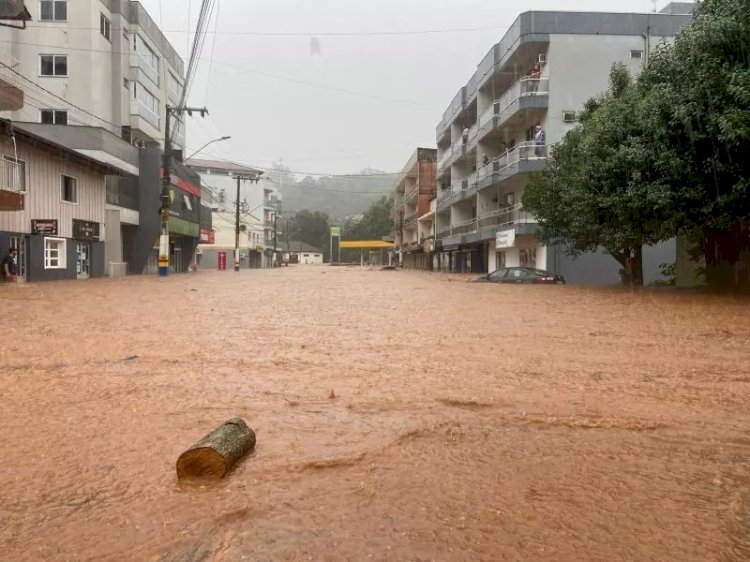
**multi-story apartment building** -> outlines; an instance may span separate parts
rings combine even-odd
[[[521,200],[530,175],[544,169],[551,145],[560,140],[576,122],[576,114],[588,99],[607,90],[610,69],[615,62],[624,62],[635,75],[647,62],[650,51],[690,21],[691,4],[674,3],[660,13],[525,12],[519,16],[502,39],[482,58],[472,78],[458,91],[437,127],[439,193],[436,212],[436,227],[443,268],[461,272],[487,272],[503,266],[529,266],[564,274],[573,282],[617,282],[619,266],[612,257],[599,253],[582,256],[573,262],[560,247],[545,247],[536,238],[536,220],[522,209]],[[644,259],[646,269],[654,273],[660,263],[674,261],[674,244],[647,249]]]
[[[420,217],[430,212],[430,202],[436,195],[436,173],[437,151],[431,148],[417,148],[397,178],[393,193],[394,243],[394,251],[398,254],[399,264],[404,267],[428,269],[430,261],[425,254],[424,244],[432,235],[420,230]]]
[[[182,94],[184,63],[139,2],[124,0],[37,0],[26,4],[33,18],[25,30],[0,27],[0,79],[16,83],[25,91],[26,99],[23,108],[0,115],[15,121],[85,125],[105,128],[138,146],[163,142],[167,104],[178,105]],[[185,124],[177,122],[175,145],[185,146]]]

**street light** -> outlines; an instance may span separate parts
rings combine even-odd
[[[223,141],[228,140],[232,138],[231,136],[222,136],[222,137],[214,139],[208,142],[185,159],[186,160],[188,160],[192,158],[203,150],[210,145],[214,143]]]

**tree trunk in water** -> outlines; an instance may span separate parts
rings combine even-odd
[[[222,478],[246,455],[254,448],[256,441],[255,432],[240,418],[235,418],[226,422],[204,437],[178,457],[176,468],[178,478]]]
[[[632,250],[631,257],[631,285],[642,287],[644,283],[643,272],[643,246],[638,246]]]

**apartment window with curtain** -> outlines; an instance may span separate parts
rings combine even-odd
[[[40,56],[40,76],[53,77],[68,77],[68,59],[67,55],[48,55],[44,54]]]
[[[40,0],[40,21],[67,21],[67,0]]]

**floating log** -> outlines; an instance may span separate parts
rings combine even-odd
[[[255,433],[242,418],[234,418],[226,422],[208,434],[178,457],[176,468],[178,478],[213,478],[220,479],[227,475],[236,464],[254,448],[256,441]]]

